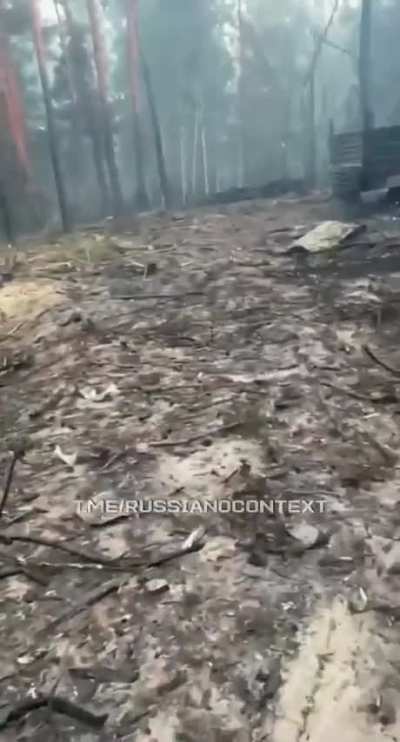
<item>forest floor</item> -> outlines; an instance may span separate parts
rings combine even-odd
[[[0,468],[7,479],[0,500],[0,740],[123,740],[135,742],[309,742],[400,740],[400,416],[400,221],[384,215],[363,218],[367,230],[344,249],[310,258],[290,250],[294,240],[336,212],[328,200],[288,198],[174,215],[149,215],[134,223],[91,230],[21,250],[0,289]],[[149,500],[186,502],[186,512],[150,513]],[[230,512],[204,512],[199,503],[219,500]]]

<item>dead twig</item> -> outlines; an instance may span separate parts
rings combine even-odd
[[[6,476],[3,490],[2,497],[0,504],[0,519],[2,515],[7,502],[12,483],[14,473],[16,464],[18,460],[22,455],[22,451],[15,450],[12,455],[8,468]]]
[[[114,300],[142,300],[160,300],[164,299],[171,300],[175,300],[185,298],[189,296],[203,296],[203,292],[195,291],[197,292],[190,292],[179,294],[159,294],[137,295],[117,295],[110,297]]]
[[[191,415],[185,415],[184,420],[191,420],[197,418],[201,414],[216,406],[226,404],[235,400],[238,395],[231,395],[222,399],[218,399],[213,401],[206,405],[197,405],[191,408]]]
[[[0,570],[0,579],[4,579],[21,574],[44,587],[48,587],[48,581],[38,565],[34,564],[34,565],[27,564],[23,558],[14,556],[0,551],[0,557],[3,561],[3,564]]]
[[[20,329],[24,326],[25,322],[21,321],[13,328],[6,334],[0,338],[0,342],[2,342],[11,337]]]
[[[200,541],[187,545],[176,549],[168,554],[166,554],[148,562],[147,561],[146,567],[149,568],[161,566],[166,563],[174,559],[199,551],[203,548],[204,544]]]
[[[241,467],[237,467],[229,474],[226,477],[222,479],[222,483],[227,484],[235,475],[241,471]]]
[[[373,403],[375,401],[367,395],[362,395],[356,392],[349,388],[340,386],[329,382],[322,381],[321,384],[323,386],[338,392],[346,396],[348,396],[357,400],[362,401]]]
[[[240,427],[242,423],[240,422],[236,422],[208,431],[204,432],[201,434],[197,434],[188,438],[174,441],[158,441],[148,442],[148,446],[155,448],[182,446],[190,444],[210,437],[216,435],[234,431]]]
[[[39,634],[47,634],[48,631],[73,618],[88,608],[91,607],[106,597],[118,591],[122,583],[121,578],[117,578],[109,581],[109,582],[96,588],[89,592],[75,605],[67,609],[56,618],[49,623]]]
[[[23,564],[21,560],[17,559],[15,561],[19,568],[21,573],[22,574],[29,579],[42,587],[48,587],[48,581],[45,576],[41,574],[40,569],[37,569],[35,564],[32,566],[27,564]]]
[[[380,395],[375,397],[367,395],[363,395],[347,387],[336,385],[332,383],[322,381],[321,384],[323,386],[360,401],[364,401],[373,404],[381,404],[385,403],[389,404],[394,403],[398,400],[393,395],[389,393]]]
[[[371,349],[368,345],[363,345],[362,348],[366,355],[378,365],[396,376],[400,377],[400,369],[397,369],[378,358],[377,356]]]

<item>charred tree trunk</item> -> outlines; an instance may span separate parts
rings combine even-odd
[[[38,0],[31,0],[31,7],[32,15],[34,44],[40,79],[42,89],[46,115],[49,147],[61,217],[62,225],[64,232],[69,232],[71,229],[71,220],[68,207],[66,189],[64,183],[59,153],[57,143],[57,136],[54,118],[54,113],[53,109],[45,60],[40,11]]]
[[[54,0],[54,7],[57,20],[59,40],[66,71],[66,83],[70,100],[72,105],[71,111],[70,130],[70,152],[76,163],[79,169],[79,184],[83,188],[85,177],[85,158],[84,135],[84,127],[78,97],[73,79],[73,71],[68,51],[68,47],[63,20],[60,13],[60,9],[57,0]]]
[[[120,216],[124,210],[124,205],[114,147],[114,142],[112,126],[112,120],[109,106],[107,90],[107,67],[106,52],[100,26],[99,9],[97,4],[97,0],[87,0],[87,6],[93,42],[94,57],[99,94],[100,108],[100,126],[103,136],[105,156],[108,168],[113,198],[114,216]]]
[[[361,186],[362,190],[368,189],[369,169],[368,134],[373,125],[373,116],[371,100],[371,21],[372,6],[371,0],[362,0],[360,35],[359,68],[360,101],[362,128],[362,181]]]
[[[317,166],[317,146],[315,102],[315,84],[318,65],[323,47],[334,21],[339,8],[340,0],[333,0],[332,8],[328,20],[322,33],[317,35],[314,31],[314,49],[311,61],[304,82],[304,89],[308,98],[308,103],[305,105],[308,112],[305,117],[308,134],[306,137],[307,142],[306,169],[306,177],[309,187],[315,187]]]
[[[110,189],[107,180],[106,168],[104,164],[104,157],[105,155],[102,144],[102,132],[96,120],[95,107],[92,90],[86,101],[85,105],[87,112],[88,123],[91,139],[92,153],[99,189],[101,201],[101,210],[103,215],[108,215],[111,203],[113,200],[114,208],[114,212],[118,212],[121,200],[121,210],[122,208],[122,194],[120,194],[120,190],[117,185],[117,195],[111,198]],[[119,184],[118,172],[117,174],[117,180]]]
[[[307,167],[306,178],[308,186],[311,189],[315,188],[316,182],[316,166],[317,162],[316,147],[316,142],[317,138],[316,131],[315,91],[315,71],[314,69],[309,82],[308,98],[307,135]]]
[[[130,77],[130,86],[133,120],[133,129],[136,166],[136,173],[137,189],[135,201],[136,205],[139,210],[145,210],[149,208],[149,201],[145,183],[143,149],[142,142],[140,92],[139,90],[140,84],[139,70],[140,58],[139,52],[138,13],[138,4],[137,0],[127,0],[127,36],[128,58]]]
[[[138,111],[134,109],[133,117],[134,127],[133,125],[134,144],[136,167],[136,177],[137,187],[134,201],[136,208],[140,211],[146,211],[150,205],[145,183],[144,170],[144,163],[141,128],[140,123],[140,117]]]
[[[245,119],[245,106],[244,83],[244,64],[243,41],[243,27],[242,0],[238,0],[238,5],[237,9],[238,17],[238,32],[239,54],[239,78],[238,82],[239,104],[239,144],[238,155],[239,159],[238,168],[238,186],[243,188],[246,178],[246,142]]]
[[[0,217],[5,238],[7,242],[11,247],[15,242],[15,234],[12,221],[11,210],[9,200],[7,194],[0,183]]]
[[[78,99],[73,81],[73,74],[70,62],[62,21],[58,0],[54,0],[54,7],[57,19],[59,35],[60,45],[65,62],[66,68],[66,76],[69,95],[70,95],[73,108],[72,125],[74,135],[79,137],[79,143],[82,135],[82,128],[80,124],[80,115]]]
[[[111,201],[106,172],[106,166],[104,161],[103,140],[101,128],[98,124],[95,107],[93,87],[86,78],[86,73],[91,79],[91,64],[82,40],[78,35],[73,15],[68,0],[55,0],[57,7],[59,2],[64,10],[70,42],[70,48],[65,51],[70,58],[72,82],[77,98],[77,104],[83,115],[91,144],[94,168],[96,173],[101,205],[102,216],[108,214]]]
[[[162,138],[161,130],[152,84],[150,72],[147,62],[142,51],[141,56],[143,74],[147,95],[151,117],[154,136],[158,171],[161,191],[166,209],[171,208],[171,195],[165,160]]]

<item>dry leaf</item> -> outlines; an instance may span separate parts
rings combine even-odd
[[[202,525],[192,532],[189,536],[185,541],[182,548],[185,550],[190,549],[196,544],[200,542],[203,538],[205,536],[206,530]]]
[[[65,454],[61,449],[59,445],[57,445],[54,451],[55,456],[68,466],[74,468],[77,462],[78,457],[78,453],[76,452],[72,454]]]
[[[117,387],[113,382],[101,392],[96,391],[94,388],[89,387],[85,387],[79,390],[82,397],[86,400],[92,402],[102,402],[108,399],[112,399],[119,395],[119,391]]]

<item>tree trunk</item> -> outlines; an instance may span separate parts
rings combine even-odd
[[[73,71],[70,62],[65,34],[60,13],[60,9],[57,0],[53,0],[54,7],[57,19],[59,40],[66,70],[66,80],[68,92],[72,106],[70,128],[70,147],[71,157],[74,157],[79,168],[78,177],[78,182],[81,187],[86,187],[84,182],[85,164],[84,133],[83,125],[78,98],[73,81]],[[83,193],[79,195],[83,196]]]
[[[0,78],[2,82],[0,86],[0,219],[8,244],[13,244],[15,240],[14,224],[15,208],[25,196],[26,185],[30,176],[31,166],[28,152],[24,113],[18,77],[12,61],[8,38],[5,33],[0,32]]]
[[[203,122],[201,133],[202,158],[204,178],[204,182],[205,192],[206,196],[209,196],[210,192],[209,183],[208,160],[207,146],[205,128],[204,124]]]
[[[216,164],[216,193],[220,192],[221,188],[220,170],[218,162]]]
[[[10,246],[15,243],[15,236],[11,214],[11,210],[8,197],[6,193],[0,185],[0,216],[2,223],[3,228],[7,243]]]
[[[186,143],[185,128],[183,124],[180,127],[180,136],[179,140],[180,148],[180,164],[181,180],[182,202],[183,206],[186,206],[187,202],[188,191],[187,180],[187,168],[186,147]]]
[[[282,130],[283,134],[281,142],[281,177],[285,179],[289,178],[289,156],[292,126],[292,115],[291,96],[289,90],[286,95],[283,110]]]
[[[3,82],[1,94],[4,99],[4,111],[1,112],[2,119],[2,124],[9,133],[15,148],[15,152],[19,167],[27,176],[30,174],[31,166],[28,151],[25,122],[24,110],[21,91],[17,73],[12,62],[10,47],[8,38],[6,34],[0,31],[0,75]]]
[[[101,213],[103,216],[108,215],[111,201],[107,180],[102,141],[102,135],[97,122],[93,98],[94,94],[92,89],[87,89],[84,80],[84,76],[79,66],[79,60],[77,65],[74,59],[74,48],[79,48],[81,41],[76,37],[75,26],[75,22],[71,11],[68,0],[55,0],[56,9],[59,3],[62,5],[66,20],[68,31],[72,46],[72,50],[65,49],[66,58],[70,58],[71,74],[71,83],[76,95],[78,109],[82,111],[90,140],[92,149],[93,162],[96,174],[101,204]],[[84,63],[90,68],[90,59],[85,55]],[[64,46],[67,46],[64,40]]]
[[[194,199],[196,195],[197,181],[197,175],[198,153],[199,130],[200,126],[200,113],[198,109],[196,109],[195,114],[193,141],[192,166],[192,184],[191,182],[192,199]]]
[[[161,191],[166,209],[171,208],[171,199],[170,188],[167,173],[160,125],[154,95],[151,78],[150,71],[142,51],[141,57],[143,73],[151,117],[154,136],[157,162]]]
[[[238,32],[239,54],[239,78],[238,82],[239,104],[239,145],[238,154],[239,158],[238,167],[238,186],[243,188],[246,178],[246,144],[245,121],[244,75],[243,32],[242,0],[237,0],[238,4],[237,10],[238,18]]]
[[[146,188],[144,172],[144,161],[143,152],[142,137],[140,117],[138,111],[134,109],[133,112],[133,126],[134,144],[136,167],[136,179],[137,187],[134,202],[135,207],[140,211],[145,211],[149,209],[149,200]]]
[[[308,144],[307,151],[307,171],[306,178],[310,189],[315,188],[316,182],[316,165],[317,161],[316,150],[316,140],[317,142],[316,125],[315,96],[315,69],[309,81],[308,102],[307,140]]]
[[[138,14],[138,0],[127,0],[127,36],[128,58],[130,77],[130,88],[132,105],[134,136],[134,143],[136,166],[136,172],[137,190],[135,199],[136,205],[139,210],[145,210],[149,208],[149,201],[146,189],[144,169],[143,146],[142,141],[141,120],[139,64],[140,57],[139,53]]]
[[[359,69],[360,101],[362,128],[362,181],[361,186],[363,190],[368,188],[369,168],[368,134],[373,125],[373,116],[371,100],[371,21],[372,6],[371,0],[362,0],[360,34]]]
[[[308,132],[306,139],[308,140],[306,157],[307,161],[306,166],[306,177],[311,188],[315,187],[316,179],[317,159],[316,142],[317,134],[316,129],[315,96],[315,83],[318,64],[325,41],[334,21],[339,8],[340,0],[333,0],[332,8],[327,22],[322,34],[318,34],[314,33],[314,49],[311,61],[304,80],[304,89],[308,98],[308,104],[305,105],[309,112],[304,116],[307,122]]]
[[[49,83],[45,60],[40,11],[38,0],[31,0],[31,7],[32,15],[34,44],[46,113],[49,146],[60,211],[63,230],[68,233],[71,229],[71,221],[68,207],[66,190],[63,178],[57,142],[57,137]]]
[[[234,169],[236,164],[236,173],[233,169],[232,177],[232,181],[236,186],[240,188],[244,186],[244,170],[243,149],[241,144],[242,140],[240,137],[239,145],[232,161]],[[236,163],[234,162],[236,158]]]
[[[68,90],[73,107],[73,114],[72,121],[75,134],[81,134],[80,120],[78,99],[73,81],[73,74],[68,53],[67,45],[64,33],[58,0],[54,0],[54,7],[57,20],[60,44],[66,67],[66,74]]]
[[[109,106],[107,90],[107,62],[106,51],[101,31],[99,12],[97,0],[86,0],[93,42],[94,56],[100,103],[100,109],[101,129],[103,136],[105,154],[113,197],[114,215],[119,216],[123,213],[124,209],[123,199],[115,153],[112,126],[112,120]]]

